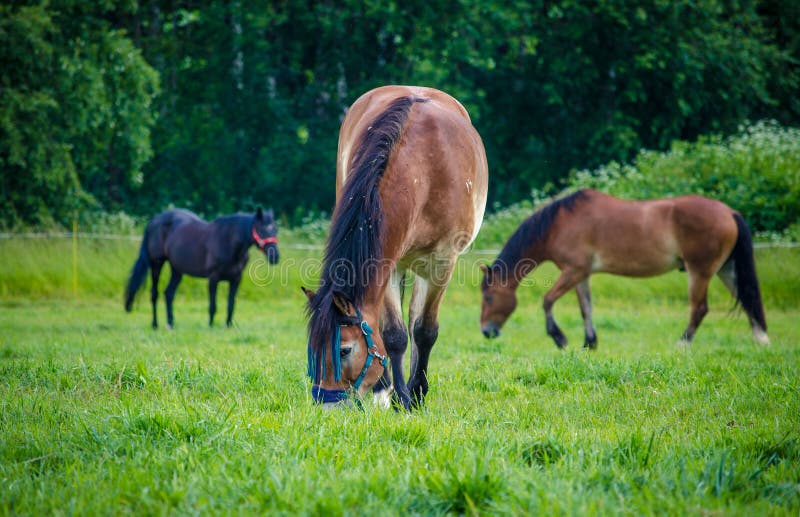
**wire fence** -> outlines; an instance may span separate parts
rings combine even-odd
[[[69,232],[15,233],[6,232],[8,233],[0,233],[0,240],[5,239],[50,239],[54,238],[65,239],[83,239],[94,240],[141,241],[141,235],[130,235],[103,233],[90,233],[80,232],[76,234]],[[285,249],[319,251],[324,250],[324,246],[320,244],[292,243],[281,243],[281,248]],[[756,242],[753,244],[755,248],[800,248],[800,242]],[[500,249],[488,248],[490,249],[470,249],[469,252],[478,254],[493,255],[499,254]]]

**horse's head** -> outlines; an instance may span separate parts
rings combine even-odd
[[[312,391],[315,401],[325,404],[338,404],[346,401],[350,392],[354,392],[359,395],[364,395],[376,384],[387,366],[387,361],[382,340],[379,333],[375,333],[359,310],[342,293],[334,292],[332,296],[332,305],[329,309],[332,313],[331,336],[325,337],[313,332],[310,336],[309,353],[309,375],[316,381]],[[319,309],[316,299],[317,295],[311,290],[301,288],[308,298],[311,311]]]
[[[278,230],[276,226],[272,209],[264,211],[259,207],[256,212],[253,225],[252,232],[253,241],[265,254],[270,264],[277,264],[279,259],[279,255],[277,243],[277,236]]]
[[[483,277],[481,285],[482,297],[482,304],[480,322],[481,330],[485,337],[492,338],[499,336],[501,328],[517,305],[516,289],[508,284],[508,275],[499,267],[488,267],[482,264]]]

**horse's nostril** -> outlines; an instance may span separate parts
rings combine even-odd
[[[488,324],[482,327],[482,332],[485,337],[490,339],[498,336],[500,332],[496,325],[492,324]]]

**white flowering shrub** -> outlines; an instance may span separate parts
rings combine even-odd
[[[800,129],[781,127],[773,121],[764,121],[741,127],[737,134],[727,138],[716,136],[702,137],[695,142],[675,142],[668,152],[641,151],[630,166],[613,162],[592,171],[585,170],[573,172],[569,181],[569,188],[594,188],[623,198],[644,199],[691,194],[699,194],[721,200],[742,213],[754,230],[761,232],[784,232],[800,223]]]

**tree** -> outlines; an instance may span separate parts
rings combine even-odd
[[[103,207],[119,207],[126,200],[123,192],[141,179],[141,168],[152,155],[149,132],[155,120],[150,105],[157,91],[158,77],[122,31],[114,30],[101,18],[105,11],[101,5],[64,2],[41,5],[0,5],[0,62],[4,71],[0,79],[0,176],[3,187],[0,203],[3,209],[3,225],[67,223],[74,209],[100,200]]]

